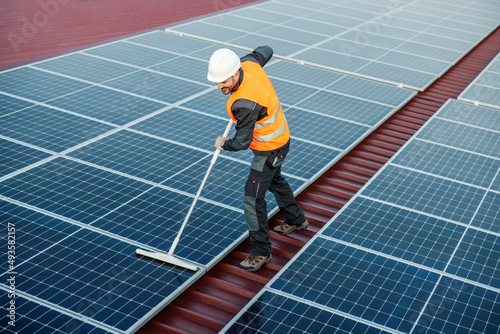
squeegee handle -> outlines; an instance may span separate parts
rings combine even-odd
[[[196,203],[207,180],[212,168],[216,161],[220,153],[218,148],[214,153],[208,169],[201,184],[195,197],[191,205],[182,225],[170,249],[168,254],[172,255],[180,239],[180,237],[194,208]],[[233,120],[231,118],[224,132],[223,137],[227,137],[231,128],[233,124]]]

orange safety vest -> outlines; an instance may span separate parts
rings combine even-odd
[[[276,93],[267,75],[261,66],[257,63],[250,61],[246,61],[242,63],[242,67],[244,74],[243,79],[237,90],[233,92],[227,102],[226,107],[229,115],[236,124],[237,121],[232,112],[232,106],[234,102],[240,99],[246,99],[257,103],[262,106],[267,108],[267,116],[255,123],[253,134],[253,139],[250,145],[251,149],[259,151],[267,151],[274,150],[284,145],[289,141],[290,135],[289,128],[282,108]]]

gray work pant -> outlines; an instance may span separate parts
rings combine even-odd
[[[289,149],[289,143],[276,150],[263,152],[254,151],[254,156],[248,178],[245,187],[245,193],[243,202],[246,221],[248,225],[249,235],[252,247],[251,253],[261,256],[268,256],[271,252],[271,245],[268,234],[268,223],[267,206],[265,200],[266,191],[269,190],[274,193],[277,202],[285,217],[285,222],[291,225],[298,225],[303,223],[306,219],[302,210],[295,200],[293,192],[288,183],[281,173],[281,166],[285,159]]]

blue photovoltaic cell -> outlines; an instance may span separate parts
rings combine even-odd
[[[40,333],[63,334],[67,333],[94,334],[105,334],[112,333],[93,325],[83,319],[78,319],[50,308],[16,295],[15,302],[15,326],[10,325],[6,322],[10,320],[6,315],[4,320],[0,325],[0,332],[7,334],[30,333]],[[0,301],[3,310],[8,310],[9,304],[11,300],[7,300],[7,292],[1,292]]]
[[[252,333],[292,333],[329,334],[333,333],[344,334],[358,333],[373,334],[382,334],[389,333],[381,330],[342,316],[327,310],[295,300],[294,299],[265,290],[261,296],[250,305],[250,306],[225,333],[229,334]]]
[[[18,111],[28,107],[33,106],[33,104],[29,102],[19,99],[11,97],[6,95],[0,94],[0,117],[2,117],[12,112]]]
[[[393,111],[392,107],[387,106],[372,102],[362,100],[326,91],[320,91],[310,97],[297,104],[298,107],[318,112],[323,114],[340,118],[368,125],[374,125]]]
[[[473,84],[467,88],[459,97],[460,99],[464,99],[473,101],[477,101],[488,104],[494,106],[500,106],[500,96],[499,89],[478,85]]]
[[[410,211],[384,204],[360,197],[356,197],[354,201],[340,213],[336,217],[321,234],[390,255],[435,269],[444,270],[464,231],[465,227],[421,214],[414,213]]]
[[[31,148],[15,143],[0,138],[0,178],[19,169],[23,168],[31,164],[39,161],[50,156],[50,154]]]
[[[438,276],[425,270],[333,242],[318,237],[297,257],[290,264],[272,283],[271,287],[278,290],[328,307],[403,332],[409,332],[415,319],[431,293],[436,283]]]
[[[93,86],[75,93],[66,95],[48,102],[50,105],[83,115],[104,121],[119,125],[124,125],[137,119],[166,107],[166,104],[163,104],[128,94],[97,86]]]
[[[290,81],[294,83],[307,85],[318,88],[323,88],[345,76],[342,74],[296,63],[285,61],[272,61],[265,65],[264,69],[270,78],[272,83],[274,84],[274,78],[276,78]],[[282,98],[279,94],[278,98]]]
[[[429,27],[426,31],[426,33],[438,35],[452,39],[455,39],[468,42],[475,44],[479,43],[485,34],[480,34],[462,29],[453,29],[445,27],[441,25],[435,25]]]
[[[469,125],[476,126],[486,129],[497,131],[500,131],[500,112],[496,109],[479,106],[454,100],[450,100],[435,114],[440,118],[444,118],[453,121],[465,123]]]
[[[226,118],[229,122],[229,117],[228,113],[226,109],[226,104],[228,97],[224,95],[219,91],[210,91],[202,95],[189,100],[181,104],[181,106],[212,115]]]
[[[414,91],[378,82],[346,75],[339,80],[334,82],[325,88],[328,90],[356,97],[397,107],[401,105],[414,95],[416,94]]]
[[[293,16],[302,16],[313,12],[313,9],[309,9],[304,7],[298,7],[291,5],[274,1],[268,1],[260,3],[252,7],[259,10],[263,10],[270,11],[276,13]],[[270,21],[273,22],[275,21]]]
[[[290,128],[291,135],[295,137],[335,148],[342,150],[346,149],[364,135],[370,129],[366,126],[348,122],[341,120],[310,112],[297,108],[285,108],[285,115]]]
[[[373,19],[374,15],[373,13],[370,13],[364,10],[359,10],[359,8],[355,8],[355,9],[344,7],[343,4],[341,6],[337,5],[333,5],[329,7],[325,8],[325,12],[336,14],[337,14],[355,19],[359,19],[364,21],[368,21]]]
[[[128,201],[113,211],[94,222],[92,226],[120,235],[167,252],[170,248],[186,216],[194,198],[156,187]],[[197,203],[184,230],[181,238],[175,250],[176,256],[183,257],[202,264],[207,265],[244,233],[247,229],[243,213],[200,200]]]
[[[290,15],[285,15],[285,13],[282,13],[264,10],[259,9],[259,6],[251,6],[230,12],[234,15],[252,19],[266,22],[270,22],[276,25],[286,22],[291,19]],[[305,11],[309,11],[307,8]]]
[[[426,142],[415,139],[407,144],[406,148],[400,152],[392,161],[392,163],[408,167],[426,172],[479,186],[488,188],[500,167],[500,160],[493,159],[468,152]]]
[[[362,195],[378,199],[416,210],[431,214],[447,219],[469,224],[482,200],[486,190],[425,174],[389,165],[362,191]]]
[[[329,37],[327,36],[318,34],[290,28],[282,26],[275,26],[265,29],[259,30],[256,34],[270,37],[275,38],[282,40],[293,41],[294,43],[298,43],[306,45],[310,45],[320,42]]]
[[[305,86],[290,82],[277,79],[273,79],[272,82],[273,86],[280,101],[283,105],[294,105],[304,100],[317,92],[318,89],[316,88]]]
[[[136,66],[143,67],[148,67],[171,59],[176,57],[176,55],[168,52],[158,50],[151,48],[130,43],[123,41],[119,41],[119,42],[107,44],[94,48],[83,51],[86,54],[90,54]]]
[[[75,80],[28,67],[22,67],[13,70],[0,73],[0,86],[3,92],[34,100],[38,102],[43,102],[79,90],[89,87],[89,85],[80,81]]]
[[[360,42],[364,44],[381,48],[390,49],[396,48],[398,46],[403,43],[403,40],[373,33],[356,29],[352,30],[348,30],[337,38],[344,40],[356,42]],[[360,56],[364,56],[360,52]],[[366,58],[370,58],[369,56]]]
[[[388,52],[387,49],[374,46],[346,40],[340,39],[330,39],[321,44],[317,45],[317,48],[331,51],[342,54],[348,56],[360,57],[369,59],[374,60],[380,57]]]
[[[289,174],[299,177],[310,179],[321,170],[325,169],[327,165],[331,164],[339,155],[341,151],[313,144],[300,140],[291,138],[290,151],[287,156],[282,169],[283,172]]]
[[[212,43],[207,42],[196,39],[187,38],[161,31],[156,31],[128,39],[128,41],[156,48],[174,53],[183,54],[189,54],[213,46]]]
[[[288,56],[293,54],[297,52],[305,47],[305,45],[287,41],[284,41],[278,38],[268,37],[256,34],[251,34],[232,40],[231,43],[245,47],[253,49],[260,45],[272,45],[273,51],[274,49],[274,54],[279,55]]]
[[[16,265],[16,290],[23,292],[54,304],[120,330],[127,330],[192,277],[192,271],[175,269],[168,265],[159,265],[148,259],[141,260],[134,256],[137,246],[85,229],[80,229],[69,235],[62,234],[53,228],[50,232],[59,236],[58,240],[37,255]],[[50,227],[42,225],[39,229],[47,231]],[[1,281],[7,281],[5,273]]]
[[[60,152],[86,141],[113,129],[111,126],[43,106],[38,105],[6,116],[0,119],[0,130],[2,135],[53,151]]]
[[[150,69],[156,71],[183,78],[209,85],[215,85],[207,80],[208,60],[206,61],[191,58],[187,57],[178,57],[157,65],[151,66]]]
[[[205,23],[201,21],[193,21],[181,25],[172,27],[173,30],[191,34],[207,38],[225,42],[228,42],[238,37],[243,36],[249,33],[243,30],[231,29],[227,27],[218,26],[211,24]]]
[[[58,158],[42,165],[20,174],[0,184],[0,188],[2,195],[69,218],[85,223],[90,223],[122,205],[151,187],[150,185],[75,162],[61,158]]]
[[[0,200],[0,218],[1,222],[10,223],[12,227],[22,232],[15,235],[16,246],[16,263],[19,264],[42,252],[64,238],[73,234],[82,228],[75,225],[69,224],[60,220],[6,201]],[[1,266],[2,272],[9,272],[9,263],[5,261]],[[0,254],[5,257],[9,254],[6,246]]]
[[[500,194],[493,192],[488,192],[484,198],[479,209],[478,210],[475,217],[471,224],[478,227],[491,231],[495,233],[500,233]]]
[[[398,47],[394,50],[420,56],[428,57],[439,60],[450,62],[454,62],[458,60],[462,56],[461,52],[450,50],[443,48],[439,47],[439,45],[434,46],[411,42],[405,42]]]
[[[415,333],[435,334],[446,333],[462,333],[473,334],[498,333],[498,319],[500,315],[500,295],[496,292],[446,277],[442,277],[429,303],[423,312],[414,330]]]
[[[314,33],[323,34],[327,36],[334,36],[340,33],[345,31],[346,29],[337,25],[318,22],[313,20],[309,20],[305,17],[303,18],[297,18],[283,23],[282,25],[285,26],[297,29],[309,31]]]
[[[488,71],[485,71],[480,74],[475,81],[475,84],[487,86],[495,88],[500,89],[500,73],[496,73]]]
[[[419,138],[447,145],[461,149],[467,150],[497,158],[500,158],[500,133],[486,130],[487,129],[477,128],[440,119],[435,118],[426,124],[426,126],[421,130],[417,136]]]
[[[160,183],[199,162],[209,155],[206,153],[158,139],[139,134],[129,131],[123,130],[70,153],[69,155],[76,158],[124,173],[150,181]]]
[[[118,89],[144,97],[152,98],[167,103],[174,103],[189,97],[195,94],[207,89],[208,85],[203,85],[150,71],[142,70],[119,78],[106,82],[106,86]]]
[[[364,67],[356,71],[357,73],[390,81],[398,83],[401,83],[418,88],[423,90],[434,81],[438,77],[434,74],[427,73],[383,63],[377,62],[373,62],[368,64]]]
[[[251,31],[255,30],[257,24],[260,29],[265,29],[274,25],[259,21],[258,21],[242,17],[235,16],[228,13],[224,13],[216,16],[208,17],[203,19],[203,22],[217,25],[233,29],[237,29],[242,30]]]
[[[172,108],[166,111],[132,126],[133,129],[174,141],[187,145],[193,146],[204,150],[215,151],[214,143],[217,138],[222,135],[229,121],[229,115],[226,120],[220,119],[179,108]],[[217,92],[210,92],[214,94]]]
[[[306,49],[298,53],[295,58],[309,62],[315,64],[327,66],[338,69],[354,72],[370,63],[370,60],[358,57],[350,56],[350,55],[319,49],[313,48],[311,49]]]
[[[439,36],[432,34],[428,34],[424,32],[421,32],[414,37],[409,40],[413,42],[431,45],[437,45],[444,48],[453,50],[461,52],[463,54],[467,52],[473,45],[472,43],[455,39],[451,39],[446,37]],[[412,15],[410,12],[410,16]]]
[[[115,78],[123,76],[127,74],[138,70],[137,68],[94,57],[87,55],[76,53],[75,53],[35,64],[35,67],[66,75],[75,78],[85,80],[96,83],[100,83]]]
[[[500,237],[480,231],[469,229],[463,238],[446,271],[451,274],[484,284],[496,288],[500,288]]]
[[[358,19],[344,16],[340,15],[336,15],[332,13],[327,13],[323,11],[317,11],[313,13],[303,17],[307,19],[328,23],[333,23],[340,26],[348,28],[353,28],[359,25],[365,21]]]
[[[474,24],[462,22],[452,19],[446,19],[439,22],[439,26],[444,27],[465,31],[472,32],[484,36],[488,35],[491,31],[491,28]]]
[[[388,63],[393,65],[411,69],[428,73],[440,74],[444,72],[450,65],[449,63],[437,60],[430,59],[395,51],[392,51],[387,53],[383,56],[376,60],[383,63]]]

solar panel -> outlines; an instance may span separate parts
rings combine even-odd
[[[282,55],[296,56],[307,48],[324,56],[334,53],[314,46],[325,40],[336,51],[333,37],[356,27],[367,19],[367,12],[357,12],[342,4],[296,1],[280,2],[274,0],[181,25],[188,32],[216,39],[219,43],[156,31],[76,52],[0,73],[2,107],[0,117],[2,151],[1,202],[4,220],[26,223],[27,234],[17,242],[24,255],[18,262],[21,284],[16,287],[26,302],[19,312],[23,327],[35,326],[49,314],[60,321],[50,326],[53,333],[70,324],[86,331],[133,332],[200,276],[245,237],[246,227],[240,201],[251,155],[248,151],[239,153],[223,152],[217,162],[176,250],[176,256],[195,262],[202,270],[195,274],[165,264],[134,256],[137,247],[155,251],[167,251],[192,200],[213,151],[213,141],[227,123],[226,100],[205,77],[208,57],[223,42],[231,42],[239,55],[246,54],[239,47],[253,48],[265,44],[271,45],[277,56],[266,67],[292,127],[291,152],[286,161],[284,171],[293,189],[298,192],[311,182],[414,95],[415,91],[278,58]],[[338,56],[352,70],[374,73],[391,71],[402,77],[411,78],[409,70],[423,86],[435,75],[372,60],[366,54],[354,55],[350,47],[352,57]],[[350,312],[337,310],[324,330],[337,326],[377,332],[410,325],[406,315],[394,315],[395,323],[380,325],[362,319],[360,309]],[[497,228],[480,223],[479,217],[495,217],[496,196],[482,187],[486,195],[475,217],[478,231]],[[430,275],[434,271],[392,261],[389,267]],[[452,222],[436,218],[444,223],[442,229],[430,233],[451,244],[456,239],[443,237]],[[495,160],[493,145],[482,148],[482,157]],[[269,212],[274,213],[277,207],[269,193]],[[355,250],[356,256],[372,257],[367,250]],[[495,275],[483,274],[479,279],[484,283]],[[385,35],[383,41],[406,42]],[[497,138],[491,128],[486,138]],[[493,176],[492,190],[500,182]],[[244,30],[255,23],[258,30]],[[429,293],[426,286],[419,294],[423,296]],[[325,306],[318,302],[314,307],[323,310]],[[418,257],[420,252],[407,251]],[[482,182],[492,177],[489,173]]]
[[[38,105],[2,117],[0,128],[3,136],[17,140],[49,150],[56,152],[60,152],[88,140],[112,130],[114,128],[108,125],[50,108]]]
[[[45,152],[41,151],[7,140],[0,138],[0,155],[2,159],[0,163],[0,178],[4,177],[8,174],[14,172],[51,156],[50,154]]]
[[[44,324],[66,332],[70,329],[82,327],[99,333],[109,331],[125,331],[147,320],[148,313],[165,301],[168,296],[178,288],[180,282],[185,283],[193,278],[194,273],[165,265],[158,265],[149,260],[141,260],[131,256],[135,250],[136,245],[76,225],[9,202],[0,201],[2,220],[16,226],[18,230],[16,241],[16,293],[29,301],[30,307],[24,306],[22,299],[16,312],[21,319],[16,330],[24,331],[31,327],[37,328],[41,327],[36,322],[47,317],[45,309],[55,307],[77,319],[61,316],[58,320],[48,321]],[[10,270],[2,275],[5,283]],[[2,294],[2,306],[6,301],[6,294]],[[2,282],[2,289],[8,289],[7,284]],[[6,258],[7,248],[1,252]],[[92,329],[92,325],[105,330]],[[57,312],[51,312],[52,317]]]
[[[425,304],[436,283],[437,276],[429,271],[378,255],[321,238],[316,238],[304,251],[300,253],[281,275],[272,281],[270,287],[286,295],[290,294],[308,301],[313,302],[355,317],[367,320],[385,327],[387,331],[392,330],[403,332],[409,332],[413,324],[413,320]]]
[[[224,329],[231,333],[237,328],[250,328],[265,333],[274,333],[271,323],[277,326],[274,308],[280,305],[279,318],[284,319],[301,319],[307,317],[308,308],[298,308],[285,300],[299,301],[329,313],[325,318],[339,316],[392,333],[437,333],[441,332],[496,333],[498,325],[495,320],[500,314],[500,219],[498,208],[500,204],[500,159],[496,153],[500,144],[494,141],[486,151],[479,145],[464,144],[480,141],[483,135],[472,136],[480,131],[499,134],[500,124],[496,110],[450,99],[405,145],[326,225]],[[440,130],[460,126],[460,132],[453,131],[436,133],[436,123]],[[460,135],[468,139],[457,140]]]
[[[241,316],[232,326],[225,331],[227,333],[240,333],[258,331],[268,333],[316,333],[321,334],[334,333],[342,333],[346,334],[351,333],[384,334],[389,332],[382,330],[343,316],[337,313],[332,313],[311,303],[283,296],[270,291],[263,291],[255,302]]]
[[[289,1],[282,1],[260,3],[227,13],[171,27],[173,30],[252,49],[258,43],[273,45],[276,54],[307,62],[403,85],[416,89],[423,90],[456,62],[468,51],[495,28],[494,20],[498,20],[498,5],[490,3],[481,4],[489,10],[474,10],[470,3],[431,3],[426,1],[371,4],[357,2],[319,3]],[[461,12],[467,12],[458,21],[448,18]],[[480,25],[476,22],[478,18],[487,19]],[[242,18],[241,26],[235,17]],[[467,30],[467,26],[479,28]]]
[[[27,285],[18,287],[29,303],[38,303],[42,310],[54,308],[78,322],[87,319],[99,330],[130,332],[142,324],[149,314],[155,313],[204,272],[175,280],[176,268],[148,261],[148,272],[158,267],[160,277],[170,282],[144,306],[138,298],[151,293],[155,286],[137,287],[132,295],[117,293],[116,299],[101,311],[88,314],[70,302],[75,298],[92,298],[89,286],[106,289],[91,280],[110,275],[109,270],[117,265],[97,256],[97,251],[85,256],[77,248],[109,243],[109,248],[96,248],[126,266],[143,265],[146,259],[134,258],[135,247],[164,252],[169,249],[205,172],[213,150],[213,142],[208,138],[216,138],[227,123],[226,98],[205,80],[207,57],[218,45],[165,33],[153,32],[1,73],[0,77],[8,83],[4,91],[5,111],[1,120],[3,149],[1,189],[7,221],[23,212],[41,233],[30,257],[22,264]],[[285,173],[293,190],[298,192],[416,93],[409,90],[375,82],[364,83],[330,71],[283,61],[272,61],[267,66],[292,126],[291,153],[287,159]],[[210,176],[176,250],[177,256],[194,262],[203,269],[209,268],[246,235],[246,227],[240,201],[252,153],[246,152],[223,152]],[[63,225],[76,230],[65,238],[64,247],[51,246],[56,240],[42,230],[55,222],[60,230]],[[336,109],[310,101],[314,94],[327,98],[335,95]],[[82,280],[79,276],[92,265],[103,270]],[[275,212],[278,206],[270,193],[266,196],[269,212]],[[25,312],[26,326],[36,322],[40,314]],[[48,287],[48,272],[63,282]],[[121,306],[122,297],[128,299],[126,312]],[[380,103],[382,94],[391,99],[387,103]],[[316,128],[325,127],[320,137]],[[63,263],[68,265],[61,267],[51,263]]]
[[[498,109],[500,108],[500,86],[499,82],[500,78],[500,53],[491,62],[459,96],[459,100],[470,102],[481,105],[492,107]]]
[[[34,66],[37,68],[66,75],[78,79],[89,81],[95,83],[99,83],[129,74],[137,70],[133,67],[86,55],[78,53],[74,53],[69,55],[56,58],[35,64]]]
[[[69,332],[74,333],[103,334],[112,332],[106,330],[95,326],[81,319],[76,318],[49,307],[41,305],[17,295],[15,302],[15,308],[17,315],[15,321],[16,327],[6,327],[1,329],[5,333],[14,334],[19,333],[16,328],[21,328],[27,332],[32,333],[49,333],[60,334]],[[2,309],[8,310],[11,302],[6,299],[6,303],[2,303]]]
[[[18,111],[28,107],[33,106],[33,104],[29,102],[11,97],[7,95],[1,94],[0,95],[0,117],[2,117],[12,112]]]

